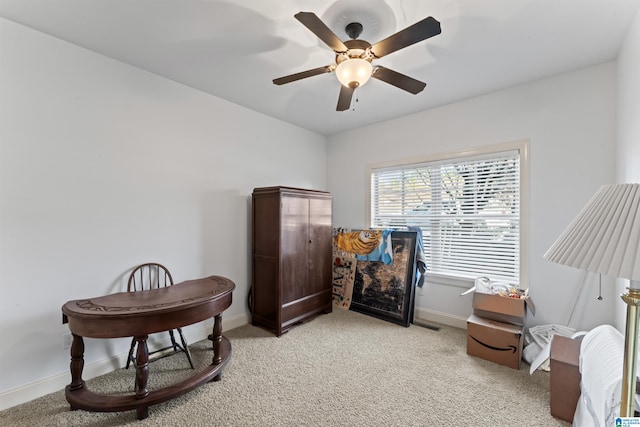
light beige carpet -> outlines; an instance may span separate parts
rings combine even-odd
[[[569,426],[549,414],[549,372],[538,371],[530,376],[526,363],[519,371],[467,355],[465,331],[444,326],[438,331],[413,325],[406,328],[354,312],[335,309],[333,313],[320,316],[278,338],[264,330],[248,325],[230,331],[225,334],[231,341],[233,354],[220,382],[212,382],[174,400],[150,407],[148,419],[136,421],[135,411],[116,413],[91,413],[80,410],[70,412],[63,390],[0,412],[0,425],[15,426],[115,426],[124,425],[147,426],[426,426]],[[184,354],[180,353],[151,363],[150,387],[154,388],[169,384],[192,374]],[[86,382],[92,390],[113,393],[127,392],[133,388],[133,371],[122,369]],[[190,345],[196,367],[211,363],[210,340]]]

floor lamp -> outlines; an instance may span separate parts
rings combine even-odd
[[[640,184],[615,184],[601,187],[564,232],[544,255],[545,259],[564,265],[619,278],[630,279],[630,284],[621,298],[627,304],[627,308],[620,416],[633,418],[636,377],[636,365],[638,345],[640,292]]]

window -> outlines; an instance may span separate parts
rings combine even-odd
[[[522,285],[523,269],[523,257],[521,253],[525,225],[522,218],[523,163],[526,159],[526,143],[519,143],[460,155],[451,155],[441,158],[370,167],[370,223],[373,228],[389,228],[409,226],[418,226],[422,229],[424,249],[431,278],[439,277],[441,281],[462,281],[463,286],[477,277],[486,276],[493,280]]]

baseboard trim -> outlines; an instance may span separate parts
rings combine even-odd
[[[466,330],[467,324],[467,318],[454,315],[433,310],[419,307],[415,307],[415,318],[424,321],[437,323],[462,329]]]
[[[35,382],[0,393],[0,411],[24,403],[42,396],[64,389],[71,381],[70,373],[66,371]],[[88,380],[106,374],[122,367],[126,362],[128,355],[127,351],[93,363],[86,364],[83,370],[83,379]],[[208,335],[212,333],[213,324],[213,320],[202,323],[199,328],[191,330],[185,331],[185,339],[190,343],[197,342],[207,338]],[[223,324],[223,331],[228,331],[247,324],[249,319],[248,314],[243,314],[232,317],[224,317]],[[155,347],[160,348],[169,344],[168,338],[166,342],[163,341],[156,343]]]

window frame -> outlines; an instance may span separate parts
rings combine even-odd
[[[415,157],[376,163],[367,164],[365,180],[366,186],[366,214],[366,224],[372,227],[371,206],[372,199],[371,194],[371,176],[374,170],[385,168],[402,167],[414,164],[419,164],[431,162],[454,161],[460,159],[504,153],[510,151],[518,151],[519,155],[520,181],[519,236],[519,287],[526,290],[529,286],[529,200],[530,196],[529,179],[529,140],[519,140],[510,142],[488,146],[478,147],[457,151],[440,153],[419,157]],[[426,272],[426,281],[432,283],[463,288],[469,288],[473,286],[473,280],[459,277]]]

